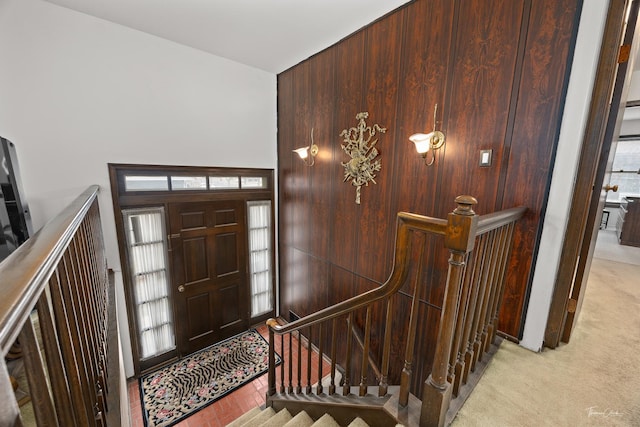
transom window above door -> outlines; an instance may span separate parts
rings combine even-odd
[[[268,176],[242,175],[215,175],[209,176],[188,174],[190,175],[179,174],[153,175],[140,175],[133,172],[124,174],[124,192],[161,191],[187,191],[192,190],[209,191],[242,190],[270,189],[270,181]]]

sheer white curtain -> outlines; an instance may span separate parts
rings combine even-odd
[[[175,337],[168,292],[168,283],[166,263],[166,243],[164,229],[164,211],[162,207],[123,210],[123,214],[127,237],[127,242],[132,284],[138,323],[138,334],[140,346],[140,357],[144,359],[154,356],[175,348]]]
[[[272,274],[271,261],[272,257],[271,238],[271,201],[251,201],[247,203],[248,210],[249,238],[249,257],[251,280],[251,307],[252,317],[268,312],[272,310]]]

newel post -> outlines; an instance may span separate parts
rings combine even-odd
[[[268,377],[267,402],[267,406],[272,406],[268,396],[272,396],[276,394],[276,374],[275,369],[276,365],[275,360],[275,339],[273,327],[277,325],[277,321],[274,319],[268,319],[267,324],[269,335],[268,365]]]
[[[450,251],[449,265],[434,359],[431,373],[425,382],[423,388],[422,404],[420,420],[420,426],[443,426],[451,398],[452,392],[452,385],[447,381],[448,365],[455,329],[461,284],[464,272],[466,254],[473,249],[477,225],[478,217],[473,210],[473,206],[478,202],[473,196],[458,196],[455,200],[457,207],[453,212],[448,215],[448,222],[445,237],[445,245]]]

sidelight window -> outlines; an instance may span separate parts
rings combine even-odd
[[[147,359],[171,350],[175,348],[175,339],[169,294],[166,255],[167,246],[164,230],[164,210],[161,206],[156,208],[124,209],[123,213],[130,267],[130,271],[138,329],[137,333],[139,342],[141,359]]]
[[[251,309],[252,317],[271,311],[273,307],[272,282],[272,274],[271,221],[271,201],[268,200],[264,201],[247,201],[248,221],[249,247],[249,257],[251,292]]]

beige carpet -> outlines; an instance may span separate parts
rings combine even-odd
[[[471,396],[459,412],[452,425],[456,427],[475,426],[640,426],[640,293],[640,266],[598,258],[594,258],[581,314],[570,343],[556,349],[535,353],[509,342],[504,342]]]

